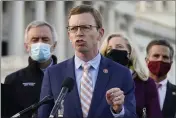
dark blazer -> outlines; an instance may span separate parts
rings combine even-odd
[[[11,93],[11,98],[13,98],[14,105],[7,104],[6,106],[9,106],[4,114],[9,117],[28,107],[33,104],[38,102],[40,98],[40,94],[41,86],[43,78],[43,72],[39,67],[37,62],[32,60],[29,56],[28,62],[29,60],[29,64],[28,66],[13,73],[9,75],[5,78],[5,84],[7,84],[13,86],[14,90],[13,89],[14,94],[12,95]],[[32,113],[32,111],[29,113],[24,114],[24,118],[29,117],[31,117]],[[54,56],[52,56],[53,61],[53,65],[57,63],[57,58]]]
[[[171,84],[168,80],[167,85],[166,96],[164,101],[163,110],[162,108],[163,117],[166,118],[176,118],[176,85]]]
[[[142,118],[144,110],[145,108],[146,110],[146,116],[147,114],[146,118],[162,118],[162,113],[160,109],[158,98],[158,93],[157,91],[155,82],[150,78],[146,81],[141,80],[138,76],[134,78],[135,85],[135,89],[136,105],[136,111],[139,118]]]
[[[88,118],[114,118],[110,110],[110,106],[107,103],[105,95],[107,90],[108,90],[114,87],[117,87],[124,91],[125,97],[125,101],[124,105],[125,113],[124,118],[136,118],[136,112],[134,90],[134,84],[129,69],[114,62],[102,56],[101,55],[101,60],[97,79],[90,108],[88,115]],[[63,80],[68,77],[72,77],[75,81],[75,85],[72,91],[67,95],[65,100],[64,103],[64,113],[63,117],[66,118],[81,118],[83,117],[81,107],[80,100],[76,84],[75,72],[74,57],[70,59],[51,67],[47,70],[44,76],[41,93],[41,100],[45,95],[50,95],[54,96],[54,100],[56,100],[58,96],[61,89],[61,85]],[[44,105],[40,107],[39,112],[39,118],[48,118],[48,117],[53,106],[53,104],[47,104],[49,105]],[[108,73],[104,72],[104,69],[108,69]]]

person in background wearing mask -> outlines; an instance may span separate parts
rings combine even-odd
[[[39,101],[40,95],[41,86],[44,74],[44,71],[49,67],[57,63],[57,59],[56,56],[52,55],[57,43],[56,38],[56,32],[54,28],[48,23],[44,21],[32,21],[27,27],[25,31],[25,42],[24,44],[26,49],[29,54],[29,56],[28,60],[29,64],[28,66],[9,75],[5,78],[5,84],[9,84],[13,86],[16,93],[12,96],[14,99],[15,106],[10,106],[9,110],[13,111],[13,113],[8,115],[11,116],[22,110]],[[30,112],[21,117],[27,118],[31,118],[31,117],[34,113]]]
[[[132,46],[132,42],[131,44],[130,41],[126,36],[121,33],[115,33],[117,34],[113,34],[109,35],[107,39],[105,39],[102,45],[100,50],[101,54],[110,59],[125,66],[130,69],[131,73],[135,83],[135,87],[136,107],[136,112],[139,118],[162,118],[162,114],[159,107],[158,96],[156,86],[153,80],[149,78],[148,77],[144,68],[139,61],[138,56],[136,52]]]
[[[159,96],[160,109],[162,110],[163,117],[166,118],[175,118],[176,116],[176,85],[171,84],[168,80],[167,74],[169,71],[171,67],[173,61],[174,51],[172,46],[165,40],[152,40],[148,45],[146,49],[147,56],[146,57],[146,62],[148,66],[149,70],[149,75],[156,83]]]

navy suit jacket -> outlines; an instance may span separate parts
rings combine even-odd
[[[101,56],[101,58],[99,70],[94,90],[91,104],[90,109],[88,114],[88,118],[113,118],[113,116],[110,110],[110,105],[108,105],[106,99],[105,94],[106,96],[106,91],[112,88],[117,87],[124,91],[125,97],[124,105],[125,113],[124,118],[135,118],[136,116],[136,104],[134,90],[134,84],[130,71],[125,67],[121,65],[116,63],[111,60]],[[72,91],[69,93],[67,95],[64,102],[64,113],[63,117],[66,118],[81,118],[83,117],[81,107],[80,100],[76,83],[74,57],[70,59],[53,66],[46,70],[43,80],[43,81],[40,98],[42,99],[44,97],[48,95],[54,96],[54,100],[56,101],[61,89],[62,82],[65,78],[70,77],[74,79],[75,81],[75,85]],[[41,106],[38,112],[39,118],[48,118],[53,106],[53,104],[49,104]],[[106,69],[109,71],[107,73],[103,70]]]
[[[168,81],[167,83],[167,87],[166,94],[163,106],[162,113],[164,118],[176,118],[176,85],[173,84]]]

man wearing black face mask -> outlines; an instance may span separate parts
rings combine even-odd
[[[174,117],[176,114],[176,86],[172,84],[168,81],[167,74],[169,71],[171,67],[173,60],[174,51],[173,48],[167,41],[163,40],[152,40],[148,45],[146,49],[147,54],[146,61],[147,65],[148,65],[150,77],[156,82],[157,87],[159,96],[160,108],[162,111],[163,117],[166,118],[174,118]]]

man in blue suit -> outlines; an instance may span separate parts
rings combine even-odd
[[[75,80],[75,85],[73,89],[66,97],[64,101],[64,110],[63,117],[70,118],[115,118],[136,118],[136,105],[134,93],[134,84],[130,72],[127,68],[108,59],[100,55],[98,48],[98,44],[102,37],[103,37],[104,31],[102,24],[102,20],[101,15],[97,10],[88,5],[81,5],[71,9],[69,14],[68,21],[68,32],[69,38],[75,50],[75,56],[72,58],[56,65],[46,70],[43,81],[41,92],[41,99],[48,95],[54,96],[55,102],[60,92],[62,82],[65,78],[70,77]],[[39,118],[48,118],[54,104],[48,104],[42,106],[39,110]]]

